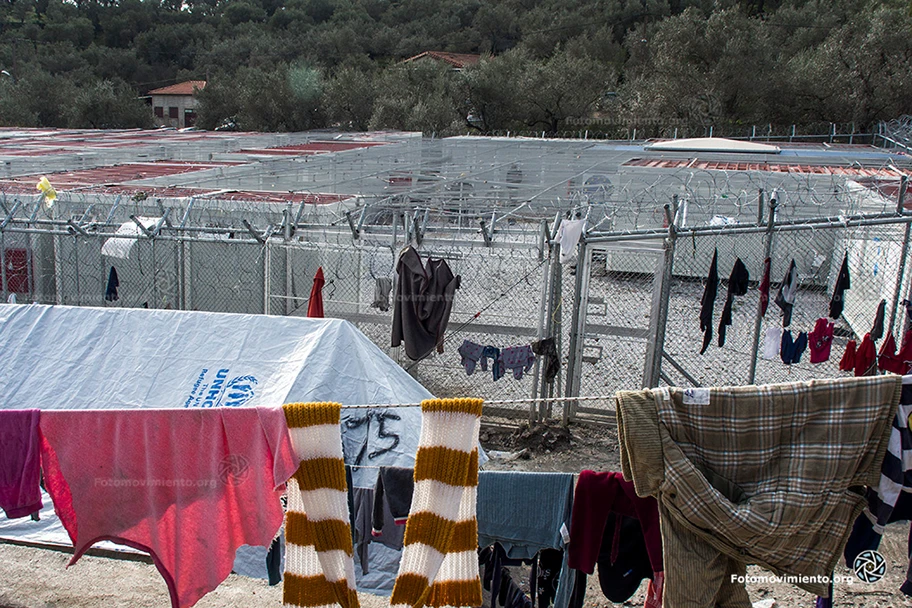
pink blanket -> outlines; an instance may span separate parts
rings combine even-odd
[[[230,573],[237,548],[243,544],[268,546],[284,520],[280,499],[285,482],[298,468],[282,409],[218,408],[177,410],[43,411],[41,418],[41,449],[46,485],[57,512],[75,547],[70,566],[94,543],[105,539],[149,553],[168,586],[173,608],[191,607],[206,593],[216,588]]]
[[[42,505],[39,483],[40,475],[39,460],[38,430],[40,415],[40,410],[0,410],[0,506],[10,519],[28,516],[41,509]]]

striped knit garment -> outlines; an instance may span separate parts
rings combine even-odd
[[[441,399],[423,401],[422,406],[422,429],[415,463],[413,499],[406,528],[400,568],[390,602],[393,608],[482,606],[482,596],[477,553],[476,495],[478,480],[478,454],[477,447],[482,403],[481,399]]]
[[[449,607],[457,608],[482,605],[482,594],[477,555],[476,493],[478,480],[478,439],[482,401],[478,399],[425,400],[422,404],[422,428],[415,464],[413,498],[405,533],[403,553],[391,601],[392,608]],[[284,607],[359,607],[354,585],[351,530],[348,515],[344,466],[341,446],[340,405],[330,403],[284,405],[293,446],[302,463],[288,485],[288,509],[286,523],[286,559],[284,593]]]
[[[338,605],[344,608],[357,608],[359,604],[355,588],[352,535],[348,513],[347,490],[341,440],[340,419],[341,405],[334,403],[298,403],[283,405],[293,447],[302,463],[287,484],[288,503],[286,517],[286,557],[283,602],[286,607],[328,607]]]
[[[901,493],[912,491],[912,430],[909,425],[909,421],[912,416],[912,376],[903,376],[902,391],[897,413],[893,420],[888,447],[881,469],[880,483],[877,487],[868,487],[868,505],[863,513],[872,521],[874,531],[882,535],[885,527],[888,523]]]

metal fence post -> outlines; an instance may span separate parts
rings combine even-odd
[[[188,238],[186,244],[184,260],[185,280],[185,310],[195,310],[194,286],[193,277],[193,253],[194,247],[192,238]]]
[[[161,308],[161,300],[158,291],[158,272],[156,246],[156,239],[152,238],[150,242],[150,247],[152,286],[151,292],[152,294],[150,308]]]
[[[79,234],[75,234],[73,237],[73,251],[75,282],[75,300],[72,304],[81,306],[82,304],[80,280],[79,249]]]
[[[5,232],[0,231],[0,282],[2,285],[3,301],[6,302],[9,297],[8,286],[7,269],[5,239]]]
[[[559,244],[549,244],[550,263],[548,272],[550,277],[549,282],[547,313],[545,324],[545,334],[549,337],[554,337],[556,349],[560,357],[563,351],[562,346],[562,266],[559,261]],[[552,383],[548,383],[542,376],[540,394],[544,397],[552,397],[561,394],[562,386],[562,375],[558,374]],[[551,418],[552,414],[552,401],[541,401],[539,405],[539,418],[543,420]],[[557,213],[550,234],[549,243],[555,239],[561,220],[560,213]]]
[[[270,241],[268,240],[262,245],[264,254],[263,265],[264,276],[263,283],[263,314],[270,315],[270,297],[271,283],[270,279],[271,261],[271,250]]]
[[[178,293],[177,296],[178,300],[177,305],[180,310],[186,310],[186,283],[185,279],[186,265],[186,245],[184,236],[181,232],[177,245],[177,289]]]
[[[751,363],[749,373],[748,384],[755,385],[757,363],[758,363],[760,333],[762,328],[762,305],[758,301],[757,315],[756,313],[753,336],[753,343],[751,353]],[[768,217],[763,260],[765,265],[765,260],[771,258],[774,225],[775,225],[776,208],[778,203],[775,190],[770,198],[769,204],[770,208]]]
[[[293,228],[292,224],[293,220],[292,207],[290,203],[285,211],[283,243],[285,267],[285,298],[284,311],[286,316],[291,314],[294,310],[295,302],[291,300],[292,292],[292,275],[291,270],[292,258],[292,254],[290,245],[293,234]]]
[[[910,232],[912,232],[912,226],[907,221],[904,228],[904,233],[901,250],[901,255],[895,285],[889,323],[888,334],[892,334],[894,329],[896,318],[900,303],[902,287],[906,265],[906,259],[908,254],[910,239]],[[905,195],[908,179],[907,175],[902,175],[900,182],[897,204],[897,214],[901,216],[904,212]]]
[[[667,203],[664,207],[665,213],[668,220],[668,234],[663,243],[663,251],[661,259],[661,272],[656,275],[657,282],[653,288],[653,298],[650,315],[649,337],[644,365],[644,372],[642,382],[642,388],[649,388],[658,386],[663,355],[672,280],[676,240],[676,230],[674,221],[677,205],[677,196],[674,200],[674,210]]]
[[[537,340],[545,339],[546,315],[548,308],[548,281],[551,269],[549,265],[544,263],[546,250],[550,253],[548,224],[542,219],[541,226],[541,234],[539,246],[538,257],[542,267],[539,314]],[[537,419],[537,411],[541,405],[535,401],[539,396],[544,394],[544,386],[539,393],[539,383],[542,375],[540,359],[536,357],[533,370],[533,377],[531,397],[533,401],[530,403],[529,418],[530,423]]]
[[[59,235],[54,235],[52,239],[54,266],[55,303],[59,305],[63,304],[63,278],[61,266],[62,262],[60,239]]]
[[[577,265],[570,338],[566,390],[566,397],[579,397],[582,366],[583,345],[585,338],[585,333],[589,279],[592,251],[583,237],[578,246],[578,261]],[[569,400],[564,402],[562,424],[566,427],[575,415],[575,403]]]

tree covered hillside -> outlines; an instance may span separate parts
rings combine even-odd
[[[184,80],[206,80],[209,84],[201,94],[199,125],[211,129],[229,120],[245,130],[299,130],[318,127],[414,129],[429,132],[559,131],[629,125],[652,131],[680,125],[855,123],[859,128],[912,111],[912,6],[905,0],[433,0],[2,0],[0,16],[0,125],[98,127],[150,126],[152,118],[150,107],[138,97],[150,90]],[[460,71],[434,59],[401,64],[401,60],[427,50],[482,54],[480,63]]]

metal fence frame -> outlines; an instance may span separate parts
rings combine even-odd
[[[592,250],[622,242],[648,242],[661,243],[663,254],[656,271],[651,312],[651,323],[647,344],[642,387],[657,387],[660,383],[673,384],[663,369],[663,363],[669,365],[692,384],[699,387],[699,383],[683,366],[665,351],[666,333],[670,300],[668,285],[674,275],[675,246],[683,239],[714,239],[725,236],[734,237],[751,234],[763,234],[764,258],[769,258],[774,249],[774,236],[789,232],[805,233],[813,231],[845,231],[851,228],[880,227],[902,227],[901,249],[897,271],[887,308],[886,333],[891,335],[896,327],[903,300],[912,300],[912,278],[906,270],[912,229],[912,213],[905,208],[905,194],[908,177],[902,176],[895,211],[888,213],[862,214],[845,217],[826,217],[778,222],[776,216],[777,202],[774,197],[767,201],[768,211],[765,221],[761,214],[755,225],[742,225],[715,227],[703,226],[683,229],[676,227],[674,221],[677,205],[676,197],[665,208],[669,226],[666,231],[652,230],[627,231],[620,233],[591,233],[579,244],[579,258],[582,262],[584,277],[591,274]],[[762,316],[757,309],[752,335],[751,361],[747,383],[752,385],[756,379]],[[577,356],[567,373],[567,397],[580,397],[580,370]],[[572,353],[578,353],[579,336],[585,332],[585,315],[575,315]],[[584,302],[588,287],[587,280],[577,280],[574,302]],[[565,420],[573,418],[575,403],[569,402]],[[908,327],[912,320],[907,316],[904,327]],[[765,194],[760,191],[761,202]]]

